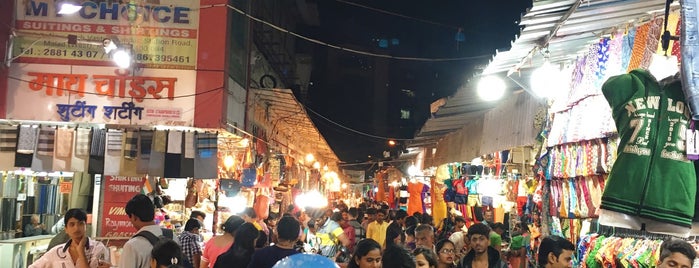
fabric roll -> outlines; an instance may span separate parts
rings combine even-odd
[[[53,156],[55,148],[55,143],[56,127],[41,127],[39,132],[39,136],[36,149],[37,150],[37,154],[47,156]]]
[[[130,130],[126,132],[124,146],[124,157],[128,159],[136,159],[138,155],[138,145],[139,131]]]
[[[104,156],[106,143],[106,129],[92,129],[92,132],[90,146],[90,156],[100,157]]]
[[[0,126],[0,152],[9,152],[16,151],[18,136],[19,131],[17,126],[12,126],[6,125],[4,126]]]
[[[76,130],[75,137],[75,145],[74,154],[78,156],[85,156],[89,155],[90,149],[90,134],[91,130],[88,128],[79,128]]]
[[[182,131],[177,131],[171,130],[168,132],[167,141],[167,153],[176,154],[181,154],[182,152],[182,141],[183,143],[182,135]]]
[[[20,127],[17,148],[17,153],[24,154],[33,154],[35,149],[36,141],[38,134],[38,128],[31,126],[24,126],[24,125]]]
[[[197,145],[197,151],[198,157],[203,158],[209,158],[216,157],[217,147],[217,134],[213,133],[199,133],[196,135]]]
[[[73,144],[74,129],[61,128],[61,129],[56,130],[56,139],[55,144],[56,156],[61,158],[70,157]]]
[[[123,149],[122,145],[122,141],[124,134],[122,130],[118,130],[110,129],[106,134],[106,150],[110,152],[120,151]]]
[[[195,133],[193,132],[187,132],[185,133],[184,144],[184,157],[187,158],[191,159],[195,158],[195,154],[196,154],[194,147],[195,141]]]
[[[159,131],[155,131],[153,141],[153,150],[157,152],[162,152],[163,154],[166,150],[167,144],[167,136],[168,136],[167,132],[162,130],[157,130]]]

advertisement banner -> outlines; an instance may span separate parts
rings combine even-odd
[[[67,64],[90,64],[103,65],[110,60],[102,45],[105,38],[112,40],[119,48],[130,50],[136,62],[148,68],[185,69],[195,69],[197,52],[199,12],[199,1],[183,0],[137,1],[84,1],[80,10],[73,14],[58,14],[60,1],[52,0],[16,0],[17,14],[16,27],[18,33],[13,45],[13,56],[21,62],[54,63],[58,60]]]
[[[101,222],[101,237],[129,237],[134,235],[138,231],[134,228],[125,212],[124,206],[133,196],[140,193],[145,183],[145,178],[139,177],[109,176],[105,176],[103,181],[104,185],[103,202]]]
[[[8,88],[8,97],[6,101],[8,119],[27,120],[138,125],[148,125],[193,126],[196,72],[191,70],[142,69],[134,73],[111,67],[89,66],[75,66],[40,64],[13,64],[10,69]]]

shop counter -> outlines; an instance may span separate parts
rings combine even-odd
[[[25,268],[44,253],[47,251],[48,244],[55,235],[39,235],[37,236],[26,237],[4,240],[0,240],[0,267],[14,267]]]

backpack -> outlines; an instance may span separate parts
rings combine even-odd
[[[163,228],[160,229],[163,231],[163,235],[159,236],[159,237],[152,233],[148,231],[139,232],[133,236],[133,238],[138,237],[142,237],[149,241],[150,244],[154,247],[159,241],[164,240],[168,240],[166,239],[172,240],[174,235],[173,231],[169,229]],[[186,257],[182,259],[182,265],[185,267],[193,268],[193,263],[192,265]]]

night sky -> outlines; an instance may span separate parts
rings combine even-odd
[[[408,57],[437,58],[452,58],[494,54],[496,49],[507,50],[511,42],[520,30],[518,24],[520,17],[531,4],[529,0],[490,0],[486,1],[444,0],[421,1],[413,0],[323,0],[317,2],[320,16],[320,27],[304,28],[303,33],[323,41],[374,53]],[[379,130],[372,128],[369,123],[374,115],[370,107],[375,105],[365,92],[353,89],[366,84],[361,81],[329,81],[328,64],[324,59],[332,48],[314,45],[314,63],[307,105],[312,110],[334,122],[330,122],[309,111],[311,117],[342,162],[360,162],[380,158],[383,151],[389,149],[385,139],[354,133],[354,130],[380,137],[389,137],[401,139],[411,139],[428,118],[430,103],[440,98],[450,96],[469,79],[479,72],[478,67],[486,65],[490,57],[471,60],[440,62],[420,62],[400,60],[390,60],[390,83],[401,83],[403,88],[408,87],[415,92],[413,119],[408,124],[392,122],[400,119],[389,119],[386,128]],[[411,19],[382,13],[344,3],[346,1],[415,18]],[[379,48],[379,39],[398,39],[400,44]],[[455,38],[457,31],[456,27],[462,27],[466,39],[458,47]],[[403,100],[393,98],[385,105],[402,105]],[[407,76],[403,70],[412,70]],[[358,64],[361,72],[364,65]],[[423,22],[418,19],[429,21],[434,23]]]

